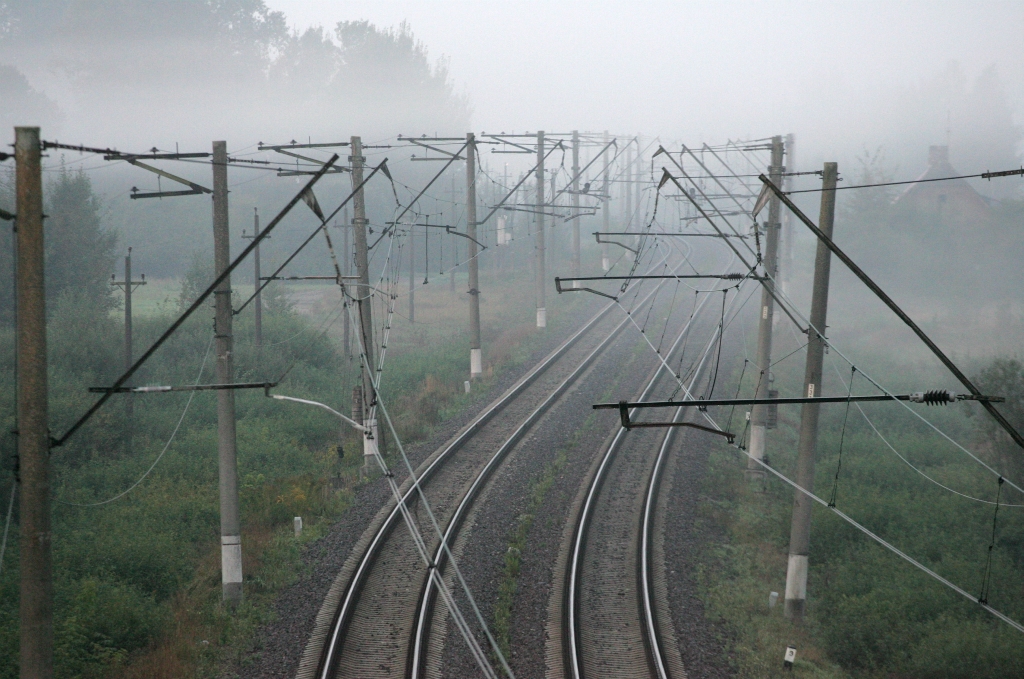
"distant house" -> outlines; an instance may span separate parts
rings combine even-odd
[[[909,217],[931,220],[946,225],[965,225],[988,221],[992,213],[989,203],[963,179],[955,179],[947,181],[927,181],[959,175],[949,162],[948,146],[929,146],[929,165],[926,171],[911,184],[893,202],[899,214]]]

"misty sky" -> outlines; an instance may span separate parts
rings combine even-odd
[[[957,61],[967,79],[975,79],[986,66],[995,64],[1019,125],[1024,107],[1024,2],[625,2],[400,0],[396,1],[267,0],[270,7],[284,11],[295,28],[318,24],[330,27],[342,19],[362,18],[384,27],[406,20],[434,57],[447,55],[457,87],[472,98],[474,128],[485,131],[591,129],[660,134],[693,142],[797,131],[808,164],[833,156],[837,159],[883,143],[901,157],[925,152],[898,148],[909,124],[914,127],[909,147],[946,142],[946,110],[914,111],[912,120],[899,119],[899,98],[936,80],[951,61]]]

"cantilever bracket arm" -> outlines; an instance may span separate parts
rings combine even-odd
[[[16,218],[15,214],[8,212],[0,208],[0,220],[8,221],[12,221]]]
[[[617,245],[638,255],[638,250],[624,244],[620,242],[612,240],[601,240],[601,232],[595,232],[596,242],[599,244],[604,244],[604,243]],[[635,235],[644,235],[639,233]]]
[[[612,300],[617,302],[618,298],[612,295],[595,290],[591,288],[581,287],[562,288],[561,283],[562,279],[559,277],[555,277],[556,290],[559,294],[563,292],[589,292]],[[573,280],[580,280],[578,279],[570,279]]]
[[[643,423],[631,421],[629,416],[630,404],[625,401],[620,401],[616,406],[620,414],[621,425],[624,429],[629,430],[634,428],[675,427],[682,427],[693,428],[710,433],[725,437],[728,443],[732,444],[735,439],[735,435],[731,433],[703,425],[689,422],[645,422]]]
[[[489,248],[475,239],[471,237],[467,234],[462,233],[456,230],[455,231],[455,227],[447,226],[446,225],[445,229],[447,233],[458,236],[466,238],[472,241],[478,245],[481,249],[481,251]]]

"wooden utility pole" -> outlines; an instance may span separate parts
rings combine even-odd
[[[217,393],[219,484],[221,525],[222,599],[232,608],[242,600],[242,556],[236,446],[235,392],[231,389],[218,389]],[[226,141],[214,141],[213,146],[213,223],[215,274],[219,276],[230,264],[227,161]],[[232,291],[229,276],[215,289],[215,322],[216,373],[219,384],[233,384],[233,312],[231,300]]]
[[[821,388],[825,340],[818,332],[825,333],[827,318],[827,308],[831,252],[820,239],[817,244],[812,292],[804,386],[804,395],[809,398],[822,395]],[[805,610],[812,500],[800,490],[795,490],[785,595],[785,614],[788,619],[802,620]],[[813,492],[819,408],[821,404],[807,403],[802,406],[798,453],[796,483],[809,492]],[[835,209],[835,191],[837,180],[837,163],[824,163],[819,227],[828,239],[832,238]]]
[[[17,443],[18,463],[17,476],[20,487],[20,676],[24,679],[53,679],[53,601],[49,467],[48,390],[44,266],[44,243],[40,140],[39,127],[15,127],[16,189],[16,263]]]
[[[771,358],[774,305],[774,292],[777,269],[781,203],[774,193],[769,203],[769,217],[765,226],[766,238],[763,265],[767,278],[762,289],[756,361],[759,371],[755,392],[755,399],[767,399],[771,381]],[[766,473],[758,462],[764,458],[768,406],[756,403],[751,410],[749,453],[747,475],[753,479],[762,479]],[[774,136],[772,140],[771,162],[768,175],[774,184],[780,185],[783,171],[783,144],[781,136]]]
[[[609,135],[606,130],[604,133],[603,172],[602,179],[603,190],[602,229],[607,234],[610,230],[610,211],[611,199],[609,179],[609,167],[610,161],[607,148],[609,141]],[[606,243],[602,245],[602,270],[606,272],[610,269],[609,245]]]
[[[255,332],[255,341],[257,352],[257,364],[261,365],[263,340],[262,339],[262,293],[260,288],[261,282],[261,268],[260,247],[258,244],[253,251],[254,261],[254,268],[255,302],[254,312]],[[257,240],[260,234],[260,225],[258,213],[258,208],[254,208],[254,230],[252,236],[247,236],[243,230],[242,238]]]
[[[365,158],[362,153],[361,137],[353,136],[351,140],[351,175],[353,190],[358,188],[353,199],[354,213],[352,224],[354,236],[356,273],[358,280],[354,296],[356,301],[360,326],[360,345],[366,361],[360,360],[361,388],[360,401],[362,405],[363,425],[371,432],[364,435],[364,467],[369,468],[373,462],[370,458],[374,453],[373,441],[378,439],[374,408],[376,404],[375,388],[373,379],[375,371],[372,315],[372,301],[369,279],[366,208],[364,191],[362,187]]]
[[[580,206],[579,185],[579,151],[580,147],[578,131],[573,130],[572,135],[572,173],[573,179],[571,188],[572,194],[572,217],[573,221],[572,238],[571,272],[573,277],[580,277],[581,267],[579,210]],[[574,281],[572,286],[579,287],[579,281]]]
[[[144,273],[139,281],[132,280],[131,259],[132,248],[129,247],[124,266],[124,281],[117,281],[115,275],[111,275],[111,285],[122,289],[125,295],[124,314],[124,364],[126,372],[133,365],[133,351],[132,320],[133,316],[132,303],[132,294],[135,288],[146,284]],[[125,403],[125,452],[129,457],[132,453],[134,393],[127,393]]]
[[[546,328],[546,300],[545,279],[546,275],[545,262],[545,240],[544,197],[545,193],[544,184],[544,147],[545,143],[544,131],[538,131],[537,136],[537,167],[536,174],[537,182],[536,205],[536,217],[537,221],[536,236],[535,268],[536,278],[536,323],[538,328]]]
[[[482,373],[481,336],[480,323],[478,249],[477,241],[476,166],[476,156],[475,135],[468,132],[466,150],[467,182],[467,235],[469,236],[468,253],[470,309],[470,379],[478,378]]]

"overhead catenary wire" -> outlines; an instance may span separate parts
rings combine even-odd
[[[128,488],[108,499],[102,501],[86,503],[80,503],[60,500],[56,501],[66,505],[85,508],[105,505],[113,502],[127,495],[142,483],[156,467],[170,447],[176,436],[188,412],[193,399],[197,391],[191,391],[179,418],[167,441],[156,458],[146,471]],[[215,336],[211,334],[194,385],[195,386],[200,384]]]
[[[926,178],[911,180],[873,183],[854,185],[837,186],[834,190],[844,190],[870,188],[924,183],[978,178],[990,180],[994,178],[1012,176],[1024,176],[1024,168],[993,172],[989,172],[934,178]],[[786,196],[805,193],[820,193],[823,189],[811,189],[794,190],[783,192]]]

